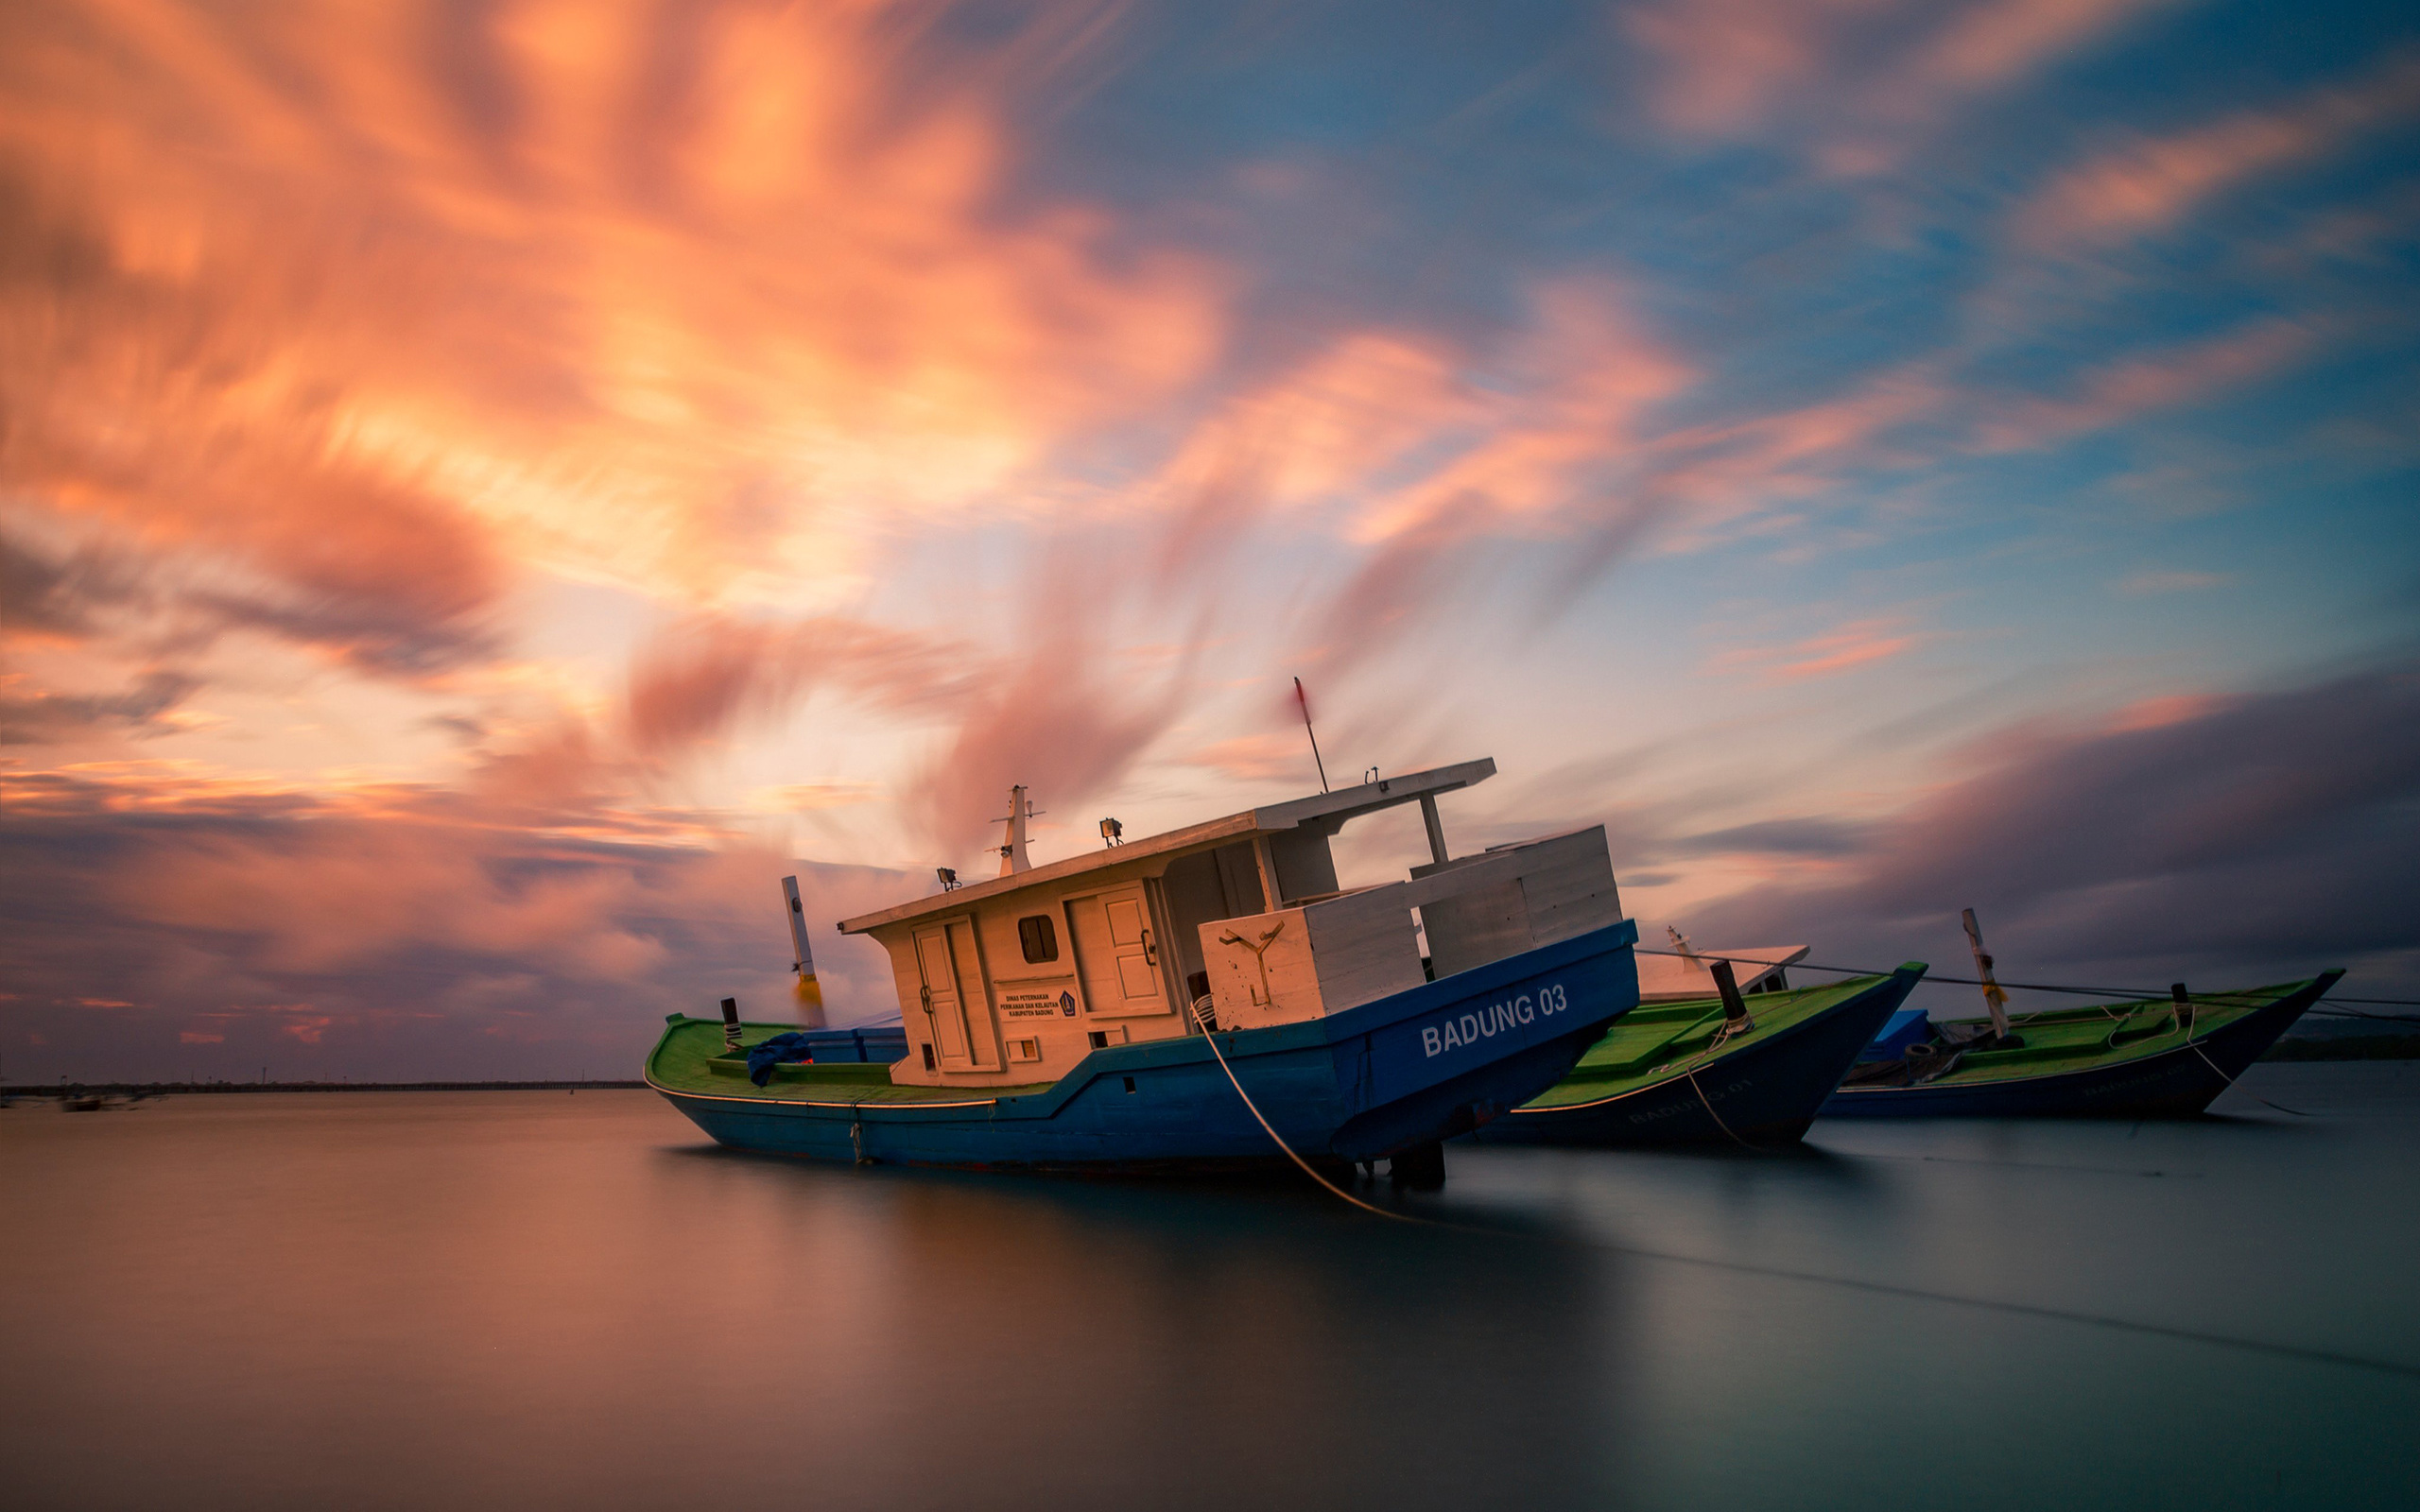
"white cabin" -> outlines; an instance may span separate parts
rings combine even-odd
[[[1508,955],[1617,922],[1622,915],[1602,826],[1455,858],[1448,853],[1435,799],[1495,774],[1485,758],[1265,807],[1068,858],[840,921],[842,932],[870,935],[890,953],[908,1050],[891,1071],[895,1083],[982,1087],[1055,1081],[1095,1048],[1201,1032],[1191,1008],[1201,998],[1218,1027],[1257,1027],[1334,1014]],[[1328,844],[1349,820],[1414,801],[1421,805],[1433,858],[1402,881],[1341,891]]]

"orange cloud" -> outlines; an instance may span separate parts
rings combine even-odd
[[[618,581],[680,603],[809,594],[863,570],[865,542],[911,520],[988,506],[1070,436],[1150,409],[1197,374],[1220,340],[1223,276],[1198,258],[1108,243],[1114,227],[1085,205],[1008,199],[1016,146],[1001,122],[1004,81],[893,7],[689,9],[516,3],[464,26],[417,5],[208,16],[165,2],[47,16],[1,66],[0,146],[26,168],[8,235],[47,274],[0,294],[0,399],[12,414],[0,472],[47,507],[164,549],[215,553],[271,632],[355,615],[332,640],[355,658],[418,667],[474,638],[514,566]],[[1059,8],[1029,13],[1001,55],[1046,76],[1098,44],[1098,15]]]

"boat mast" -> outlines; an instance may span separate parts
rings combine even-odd
[[[796,876],[782,878],[787,916],[795,951],[793,969],[798,977],[794,991],[800,1005],[800,1021],[807,1028],[821,1028],[826,1025],[826,1017],[803,914],[803,907]]]
[[[1007,817],[1003,842],[997,849],[1002,861],[998,876],[1005,877],[1031,868],[1026,848],[1026,824],[1032,812],[1025,785],[1019,784],[1011,787],[1011,812]]]
[[[2009,1038],[2009,1024],[2005,1009],[2006,994],[1994,978],[1994,959],[1984,949],[1975,911],[1971,907],[1962,911],[1962,920],[1967,936],[1996,1040],[2003,1040]]]

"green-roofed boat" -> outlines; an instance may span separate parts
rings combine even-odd
[[[1616,1022],[1562,1082],[1476,1131],[1475,1140],[1614,1148],[1714,1142],[1766,1148],[1798,1141],[1860,1053],[1927,971],[1924,963],[1910,962],[1888,974],[1863,976],[1816,988],[1789,989],[1778,969],[1763,971],[1743,992],[1646,1002]],[[1728,981],[1731,961],[1721,957],[1691,955],[1666,965],[1662,975],[1677,987],[1686,968],[1708,979],[1707,962]],[[1796,950],[1737,953],[1752,970],[1806,954]],[[1667,983],[1642,969],[1642,992]]]
[[[1436,799],[1495,775],[1485,759],[1315,794],[1133,840],[1104,823],[1105,848],[1034,866],[1025,855],[1025,791],[1013,790],[997,878],[962,884],[944,871],[942,891],[838,922],[889,954],[901,1026],[882,1033],[742,1024],[730,999],[724,1023],[673,1014],[646,1068],[646,1080],[718,1143],[747,1150],[856,1162],[1102,1172],[1388,1160],[1408,1180],[1442,1179],[1440,1144],[1549,1088],[1636,998],[1634,923],[1623,917],[1602,825],[1457,856],[1447,850]],[[1420,807],[1431,858],[1400,882],[1341,887],[1329,842],[1349,821],[1415,803]],[[808,975],[803,907],[791,898],[800,976]]]
[[[1989,1019],[1934,1021],[1910,1014],[1910,1023],[1890,1031],[1822,1108],[1823,1116],[2009,1116],[2176,1117],[2201,1113],[2343,974],[2331,970],[2312,979],[2226,993],[2187,993],[2180,986],[2169,998],[2054,1009],[2006,1018],[2005,1030]]]

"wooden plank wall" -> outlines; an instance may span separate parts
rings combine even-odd
[[[1404,883],[1360,889],[1305,908],[1324,1012],[1335,1013],[1422,985],[1426,980]]]
[[[1459,869],[1513,859],[1516,874],[1424,903],[1421,910],[1434,975],[1440,978],[1618,921],[1622,916],[1603,826],[1591,828],[1414,868],[1414,878],[1444,877]]]

